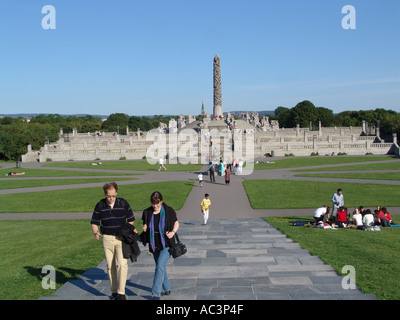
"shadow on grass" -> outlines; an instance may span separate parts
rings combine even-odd
[[[56,273],[55,278],[57,284],[63,284],[67,282],[67,281],[74,280],[80,277],[86,270],[78,269],[74,269],[62,267],[56,269]],[[43,270],[44,272],[42,273],[42,268],[37,268],[29,266],[24,266],[24,269],[30,274],[35,277],[40,281],[42,281],[44,277],[48,274],[49,274],[48,270]]]
[[[285,220],[286,220],[289,225],[294,226],[302,226],[315,223],[315,220],[310,216],[289,216],[285,217],[281,217]],[[268,218],[265,219],[268,221]]]
[[[97,268],[89,268],[88,270],[76,269],[61,267],[56,269],[55,281],[58,287],[62,286],[68,282],[82,290],[97,296],[101,296],[106,295],[98,290],[97,290],[96,286],[98,282],[103,280],[108,277],[105,271],[101,269]],[[42,274],[42,268],[37,268],[29,266],[25,266],[24,269],[26,269],[28,273],[37,278],[41,283],[44,279],[48,283],[45,278],[46,276],[50,275],[49,270],[43,270]]]

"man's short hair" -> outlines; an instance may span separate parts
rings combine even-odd
[[[118,186],[116,182],[112,182],[104,184],[103,189],[105,194],[106,193],[107,193],[108,190],[112,188],[113,188],[117,191],[116,192],[118,191]]]

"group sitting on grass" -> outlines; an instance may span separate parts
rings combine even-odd
[[[326,205],[322,207],[317,209],[314,213],[315,225],[318,226],[318,225],[343,228],[355,228],[359,229],[364,230],[371,227],[377,226],[388,227],[396,225],[393,221],[391,216],[385,207],[377,206],[377,207],[372,214],[371,209],[366,209],[361,206],[353,211],[353,213],[351,216],[346,207],[342,206],[338,210],[336,215],[330,215],[329,212],[330,208]]]

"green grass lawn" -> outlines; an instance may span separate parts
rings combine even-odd
[[[295,176],[306,177],[313,177],[328,178],[351,179],[360,179],[383,180],[389,180],[400,181],[400,172],[378,172],[370,173],[372,172],[362,173],[351,173],[342,172],[338,173],[332,173],[310,174],[300,174]]]
[[[265,170],[276,169],[304,167],[314,166],[329,165],[364,162],[377,161],[387,161],[399,159],[391,156],[338,156],[334,157],[302,157],[296,158],[296,157],[270,161],[268,158],[263,162],[268,161],[275,163],[262,163],[262,162],[255,164],[255,170]],[[398,162],[396,166],[399,166]]]
[[[12,181],[10,180],[6,180],[0,181],[0,190],[4,189],[26,188],[35,187],[51,186],[68,185],[78,184],[97,183],[105,183],[107,182],[118,181],[135,180],[135,178],[81,178],[77,178],[73,179],[45,179],[23,180],[16,180]]]
[[[55,162],[49,163],[44,166],[49,167],[56,167],[77,168],[92,169],[115,170],[120,170],[143,171],[158,171],[159,167],[159,164],[152,165],[145,160],[132,161],[126,160],[121,161],[102,161],[102,164],[97,166],[92,166],[89,164],[93,162]],[[166,163],[165,166],[167,169],[167,171],[175,172],[182,171],[197,171],[202,168],[202,164],[170,164]],[[161,170],[164,171],[164,169]]]
[[[108,172],[95,171],[87,170],[88,171],[81,170],[77,171],[67,170],[38,169],[24,168],[11,168],[7,169],[0,169],[0,178],[12,178],[16,180],[20,178],[48,177],[76,177],[89,176],[87,177],[94,176],[110,176],[131,175],[137,175],[134,173],[130,173]],[[25,172],[25,175],[6,176],[9,172]]]
[[[342,274],[342,268],[347,265],[354,266],[356,273],[356,285],[365,293],[372,293],[376,295],[378,299],[396,300],[400,300],[400,279],[398,275],[400,274],[400,228],[381,228],[381,231],[374,232],[351,229],[326,230],[301,226],[292,226],[289,222],[305,220],[312,220],[312,216],[308,217],[269,217],[264,219],[280,230],[304,248],[308,249],[311,254],[319,256],[324,262],[334,267],[338,274]],[[391,216],[395,222],[400,220],[400,215]]]
[[[42,288],[42,279],[46,274],[41,273],[43,266],[52,265],[56,271],[56,290],[67,281],[77,278],[90,267],[96,267],[104,258],[102,243],[94,239],[90,226],[90,221],[86,220],[36,220],[32,221],[0,221],[0,257],[0,300],[28,300],[51,295],[55,290]],[[134,225],[141,225],[141,220],[137,219]]]
[[[292,170],[295,171],[341,171],[339,172],[345,171],[366,170],[400,170],[400,161],[394,161],[392,162],[388,162],[376,164],[361,164],[337,167],[337,166],[333,167],[315,168],[304,169]],[[392,159],[394,158],[389,158]]]
[[[255,209],[318,208],[325,204],[331,206],[331,198],[334,192],[339,188],[343,189],[345,204],[348,208],[361,206],[368,207],[375,207],[378,205],[389,207],[396,207],[400,206],[400,196],[399,186],[393,185],[380,185],[365,183],[344,183],[326,182],[304,181],[274,180],[245,180],[243,183],[251,205]]]
[[[28,212],[91,212],[98,201],[105,196],[101,187],[89,188],[50,191],[44,192],[35,192],[16,194],[0,195],[0,213]],[[118,196],[126,199],[130,204],[134,211],[141,211],[150,206],[150,196],[152,192],[157,191],[161,192],[166,203],[177,210],[181,209],[193,186],[193,182],[179,181],[172,181],[168,182],[164,182],[124,185],[119,185]]]

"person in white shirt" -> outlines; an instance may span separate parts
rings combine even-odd
[[[166,170],[167,170],[165,166],[164,165],[164,159],[161,157],[159,160],[160,167],[159,167],[158,171],[162,170],[160,169],[163,168]]]
[[[336,215],[339,208],[343,206],[344,206],[344,197],[342,193],[342,189],[338,188],[336,193],[334,193],[331,199],[333,205],[332,214],[332,218],[335,219],[336,219]]]
[[[242,173],[244,162],[241,160],[239,160],[238,165],[238,174],[241,175]]]
[[[324,206],[317,209],[315,211],[313,216],[316,222],[324,221],[325,217],[325,215],[329,213],[329,207],[326,205],[324,205]]]
[[[200,172],[199,176],[198,174],[198,179],[200,187],[202,187],[203,177],[202,173]]]
[[[365,213],[363,217],[363,221],[362,219],[364,226],[368,227],[374,225],[374,218],[373,214],[372,214],[370,209],[367,209],[365,212]]]
[[[355,209],[354,213],[353,211],[353,224],[357,226],[357,227],[362,226],[363,226],[362,214],[360,213],[358,209]]]

